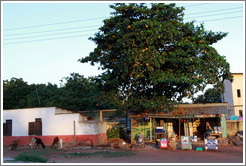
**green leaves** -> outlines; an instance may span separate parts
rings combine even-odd
[[[149,7],[145,4],[124,4],[118,3],[109,7],[115,10],[112,17],[104,21],[104,25],[100,28],[98,33],[91,39],[98,45],[95,49],[88,57],[79,60],[83,63],[87,62],[96,63],[100,63],[101,67],[105,70],[104,77],[104,85],[112,88],[107,90],[120,94],[128,104],[128,108],[135,110],[141,109],[156,110],[164,110],[153,106],[161,103],[168,103],[177,102],[184,98],[204,89],[207,84],[214,84],[223,87],[222,79],[231,79],[230,68],[224,57],[220,56],[211,45],[224,38],[228,33],[218,32],[206,31],[203,24],[195,27],[194,22],[183,23],[184,7],[176,7],[175,4],[167,4],[161,3],[153,4]]]
[[[115,102],[117,105],[119,100],[117,95],[111,95],[111,100],[105,99],[105,94],[103,91],[101,79],[99,82],[97,78],[87,78],[77,73],[73,73],[68,77],[66,77],[61,80],[61,87],[58,88],[56,84],[52,85],[51,83],[45,84],[33,84],[29,85],[21,79],[13,78],[9,81],[4,79],[3,94],[3,108],[6,109],[28,108],[35,107],[53,107],[55,106],[75,111],[82,111],[104,109],[115,108]]]

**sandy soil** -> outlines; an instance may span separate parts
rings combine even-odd
[[[60,163],[243,163],[243,146],[235,146],[231,145],[223,146],[219,146],[219,151],[200,151],[198,152],[194,150],[179,150],[173,151],[165,149],[161,149],[157,148],[152,145],[146,145],[145,148],[141,148],[135,147],[131,149],[124,149],[136,154],[132,156],[124,157],[105,158],[101,156],[79,157],[78,158],[74,157],[66,157],[58,154],[61,153],[74,153],[72,152],[89,153],[99,151],[122,151],[122,149],[116,149],[109,147],[104,148],[100,147],[96,148],[96,147],[91,148],[89,147],[75,147],[69,148],[62,150],[49,152],[49,156],[47,156],[49,162]],[[26,147],[20,147],[15,151],[10,151],[7,147],[3,147],[3,158],[12,158],[26,151],[31,151]]]

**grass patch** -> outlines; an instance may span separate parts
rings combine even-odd
[[[32,162],[46,163],[48,160],[48,159],[42,157],[32,154],[21,154],[15,157],[16,162],[17,161]]]
[[[32,162],[37,162],[44,163],[48,161],[47,157],[50,155],[50,152],[59,151],[58,149],[22,149],[24,152],[15,157],[16,162],[17,161]],[[20,148],[19,150],[21,150]]]
[[[67,153],[59,154],[67,157],[83,157],[98,156],[102,156],[106,158],[117,157],[124,157],[131,156],[135,155],[135,153],[126,151],[113,152],[107,151],[103,151],[99,152],[85,153],[78,152],[72,153]]]

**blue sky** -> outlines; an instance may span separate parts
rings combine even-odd
[[[2,23],[3,21],[2,30],[3,30],[2,37],[3,42],[2,47],[2,79],[5,80],[13,77],[20,78],[29,83],[50,83],[59,85],[62,78],[70,75],[70,73],[76,72],[86,77],[91,76],[95,76],[103,72],[98,70],[98,66],[92,66],[86,63],[81,65],[77,60],[88,55],[97,46],[87,38],[94,35],[102,24],[103,19],[110,17],[111,10],[108,3],[91,2],[61,3],[50,3],[45,2],[39,3],[21,3],[2,3]],[[221,55],[225,56],[231,67],[231,72],[235,73],[244,72],[245,62],[244,58],[245,52],[245,40],[244,13],[244,2],[225,1],[214,3],[213,1],[205,2],[193,2],[187,3],[176,1],[176,6],[185,6],[185,21],[197,20],[197,25],[203,22],[206,30],[211,30],[217,32],[229,32],[228,36],[217,43],[213,45]]]

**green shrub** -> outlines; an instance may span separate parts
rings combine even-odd
[[[108,129],[107,132],[107,137],[110,138],[120,138],[124,139],[124,132],[123,128],[116,124],[111,127],[113,128]]]

